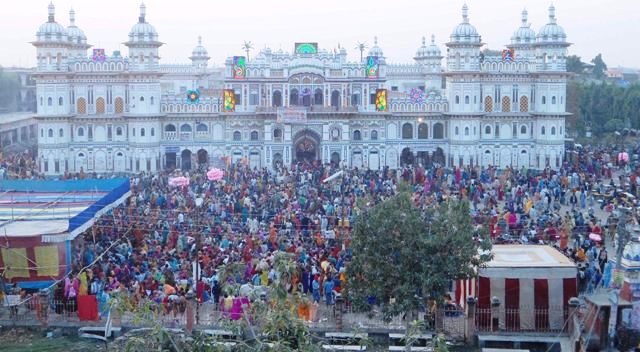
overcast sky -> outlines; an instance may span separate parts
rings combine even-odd
[[[359,53],[354,47],[359,40],[373,46],[373,37],[377,35],[388,62],[410,63],[423,37],[433,33],[442,50],[452,30],[461,20],[462,0],[270,0],[144,0],[147,7],[147,21],[155,26],[164,45],[160,50],[161,63],[189,63],[188,58],[200,35],[212,59],[210,63],[221,64],[227,56],[244,54],[241,48],[244,40],[250,40],[258,50],[266,46],[291,51],[295,41],[318,42],[320,48],[333,49],[339,44],[347,48],[350,60],[359,59]],[[640,67],[640,4],[639,0],[555,0],[557,22],[565,29],[571,45],[569,52],[580,56],[587,62],[600,52],[608,66]],[[69,22],[69,8],[75,8],[77,25],[84,30],[93,48],[104,48],[109,55],[114,50],[121,50],[126,56],[126,49],[121,43],[125,41],[131,26],[137,22],[140,2],[135,0],[53,0],[56,7],[56,21],[67,26]],[[529,13],[529,21],[535,31],[548,22],[548,1],[534,0],[467,0],[470,22],[477,28],[488,48],[499,49],[508,43],[512,34],[520,25],[522,9],[526,7]],[[34,40],[38,27],[47,20],[47,7],[49,0],[2,1],[0,16],[0,66],[33,66],[35,62],[35,48],[28,43]]]

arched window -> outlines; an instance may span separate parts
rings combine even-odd
[[[281,107],[282,105],[282,93],[279,91],[277,90],[273,92],[272,101],[272,105],[275,107]]]
[[[404,123],[402,127],[402,139],[412,139],[413,137],[413,125],[409,123]]]
[[[276,128],[275,130],[274,128],[273,134],[274,140],[278,141],[282,140],[282,130],[280,128]]]
[[[485,135],[490,136],[491,134],[491,126],[487,125],[485,128]]]
[[[492,97],[488,96],[486,97],[485,98],[484,106],[485,108],[485,112],[492,112],[493,110],[493,102]]]
[[[505,96],[502,99],[502,111],[505,112],[510,112],[511,108],[511,102],[509,97]]]
[[[150,105],[154,105],[154,98],[152,95],[150,98]]]
[[[86,114],[87,108],[86,99],[82,97],[78,99],[76,105],[78,115],[79,114]]]
[[[354,130],[353,135],[353,140],[358,141],[359,141],[363,138],[361,138],[361,134],[360,130]]]
[[[48,137],[51,138],[52,138],[54,134],[53,129],[49,129],[48,132]]]
[[[425,123],[420,123],[418,126],[418,139],[427,139],[428,137],[428,125]]]
[[[469,104],[470,103],[470,99],[468,95],[466,96],[465,97],[465,104]]]
[[[141,101],[139,102],[144,102],[144,98],[142,95],[139,100]]]
[[[458,136],[459,134],[459,128],[457,125],[454,130],[455,131],[455,135]]]
[[[151,137],[154,137],[155,135],[155,129],[152,127],[150,131]]]
[[[460,99],[458,95],[456,95],[455,98],[455,104],[459,104],[460,103]]]
[[[64,137],[64,131],[61,127],[59,130],[59,137]]]
[[[47,100],[47,102],[48,106],[52,106],[52,103],[53,101],[51,97],[50,96]]]
[[[240,141],[241,139],[241,132],[239,131],[234,131],[233,134],[233,140],[236,141]]]
[[[541,102],[542,104],[546,104],[546,96],[542,96]]]
[[[551,100],[551,104],[555,105],[556,103],[556,96],[552,96]]]
[[[62,106],[63,104],[63,98],[61,97],[59,97],[58,102],[59,106]]]
[[[551,135],[556,135],[556,130],[555,126],[552,126],[551,129]]]
[[[334,90],[331,94],[331,106],[334,107],[339,107],[340,105],[340,92],[336,90]]]
[[[169,124],[165,126],[165,132],[175,132],[176,130],[176,129],[175,125],[171,124]]]
[[[202,133],[206,133],[208,130],[208,128],[206,124],[202,123],[198,123],[196,126],[196,132]]]
[[[360,95],[359,93],[355,93],[352,95],[351,104],[352,106],[356,106],[360,105]]]
[[[377,140],[378,138],[378,131],[376,130],[372,130],[370,136],[371,140]]]
[[[191,125],[187,124],[183,124],[182,126],[181,124],[180,131],[182,133],[188,133],[192,132],[192,128]]]
[[[524,125],[522,125],[520,129],[520,134],[522,135],[526,135],[527,131],[527,127]]]
[[[140,136],[143,137],[145,137],[145,128],[141,128],[140,132]]]
[[[259,139],[259,135],[258,131],[252,131],[250,134],[250,139],[253,141],[257,141]]]
[[[84,129],[83,127],[79,127],[77,131],[77,135],[80,137],[84,137]]]
[[[40,133],[42,139],[43,137],[44,139],[44,129],[41,129],[41,135]]]
[[[290,98],[289,105],[291,106],[295,106],[299,105],[299,94],[297,89],[292,89],[290,92]]]
[[[96,100],[96,114],[104,114],[105,112],[105,100],[101,97]]]
[[[322,105],[323,103],[323,93],[321,88],[317,88],[315,91],[314,96],[314,105]]]
[[[124,102],[122,98],[121,97],[117,97],[114,104],[115,106],[115,113],[118,114],[122,114],[124,111]]]
[[[528,97],[524,96],[521,96],[520,99],[520,112],[528,112]]]
[[[545,126],[542,126],[541,129],[541,135],[545,135],[546,130],[545,132]]]
[[[470,131],[469,127],[465,127],[464,134],[465,136],[469,136]]]
[[[443,139],[444,137],[444,125],[441,123],[435,123],[433,127],[433,138],[436,139]]]

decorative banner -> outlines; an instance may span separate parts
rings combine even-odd
[[[422,90],[416,88],[412,88],[409,93],[409,96],[411,103],[416,103],[420,104],[424,103],[425,99],[425,92]]]
[[[93,49],[93,51],[92,60],[95,62],[103,62],[106,60],[106,56],[105,49]]]
[[[236,105],[235,94],[233,89],[224,89],[223,92],[223,112],[235,112]]]
[[[224,171],[218,168],[213,168],[207,172],[207,176],[208,180],[213,181],[218,181],[222,179],[224,175]]]
[[[318,51],[318,44],[316,43],[295,43],[295,53],[298,54],[316,54]]]
[[[366,75],[367,78],[371,78],[374,79],[378,78],[379,74],[379,58],[376,56],[367,56]]]
[[[243,56],[234,56],[233,59],[233,79],[245,79],[246,75],[246,58]]]
[[[186,177],[181,176],[179,177],[170,178],[168,182],[169,184],[169,186],[176,187],[187,186],[190,184],[190,180]]]
[[[376,96],[375,103],[376,111],[380,112],[384,112],[388,111],[387,96],[387,89],[377,89],[376,92]]]
[[[200,94],[199,90],[188,90],[187,93],[186,97],[187,103],[198,103],[199,101]]]
[[[287,107],[277,109],[277,117],[276,122],[279,123],[302,124],[307,122],[307,110],[303,108]]]
[[[505,61],[511,62],[515,60],[515,50],[513,49],[506,49],[502,51],[502,60]]]

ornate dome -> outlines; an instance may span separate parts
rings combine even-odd
[[[462,12],[463,22],[458,25],[453,31],[450,37],[450,42],[465,43],[465,42],[472,43],[480,43],[481,39],[475,27],[469,23],[468,12],[468,7],[465,2],[462,8]]]
[[[200,35],[198,38],[198,45],[193,49],[192,54],[192,58],[204,58],[209,59],[208,52],[202,45],[202,38]]]
[[[378,46],[378,40],[377,36],[375,37],[374,38],[374,46],[370,48],[368,55],[371,56],[385,57],[384,56],[382,49]]]
[[[566,41],[566,35],[564,29],[556,23],[555,12],[555,8],[552,4],[549,8],[549,22],[540,29],[537,35],[537,42],[562,42]]]
[[[419,47],[415,55],[416,60],[417,59],[424,58],[428,56],[428,50],[426,44],[426,39],[423,35],[422,39],[422,43],[421,47]]]
[[[530,28],[530,24],[528,22],[528,13],[525,8],[522,12],[522,23],[520,27],[515,31],[511,38],[511,44],[525,44],[534,43],[536,38],[535,31]]]
[[[70,25],[67,29],[68,40],[73,44],[87,44],[87,38],[84,32],[80,28],[75,25],[75,12],[72,8],[69,13],[70,17]]]
[[[55,6],[51,2],[48,7],[48,21],[41,25],[36,33],[38,41],[57,42],[66,42],[68,39],[67,35],[67,31],[65,27],[55,22]]]
[[[427,56],[434,57],[440,57],[441,55],[441,51],[437,44],[435,42],[435,35],[432,34],[431,39],[431,43],[427,49]]]
[[[139,22],[134,25],[131,30],[129,34],[129,42],[147,42],[158,41],[158,35],[155,29],[151,24],[147,23],[145,19],[146,13],[146,7],[143,2],[140,7],[140,11]]]

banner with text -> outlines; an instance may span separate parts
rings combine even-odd
[[[304,108],[285,107],[277,109],[277,123],[303,124],[307,122],[307,110]]]

